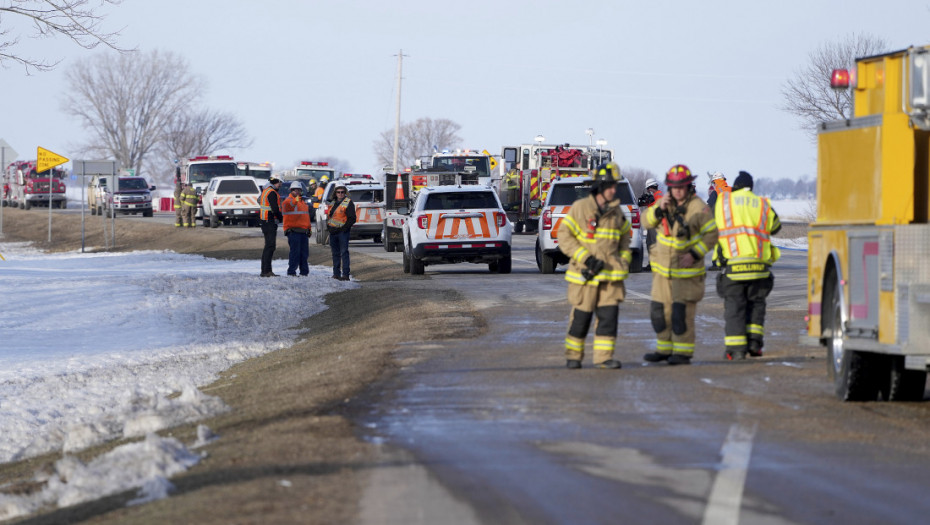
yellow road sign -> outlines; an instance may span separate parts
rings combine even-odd
[[[494,157],[486,150],[482,150],[484,151],[482,153],[489,156],[489,160],[490,168],[492,171],[496,169],[498,163]]]
[[[37,147],[37,172],[41,173],[55,167],[65,163],[71,160],[58,154],[50,151],[41,147]]]

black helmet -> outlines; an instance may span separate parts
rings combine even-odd
[[[594,171],[593,176],[593,184],[592,193],[600,193],[610,187],[615,185],[623,179],[619,166],[615,163],[611,162],[599,165]]]

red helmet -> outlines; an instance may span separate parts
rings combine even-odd
[[[666,175],[665,183],[668,188],[675,187],[688,186],[695,178],[688,167],[682,164],[678,164],[669,169]]]

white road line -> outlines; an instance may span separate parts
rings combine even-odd
[[[706,525],[735,525],[739,523],[739,514],[746,475],[754,437],[757,427],[755,423],[751,426],[735,424],[731,427],[726,440],[721,450],[721,463],[714,481],[705,511],[702,523]]]

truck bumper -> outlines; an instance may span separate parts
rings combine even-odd
[[[479,240],[475,241],[448,243],[425,243],[415,246],[412,251],[414,257],[430,264],[443,263],[457,263],[462,262],[485,263],[493,262],[511,255],[511,249],[510,244],[502,241],[489,241]]]

